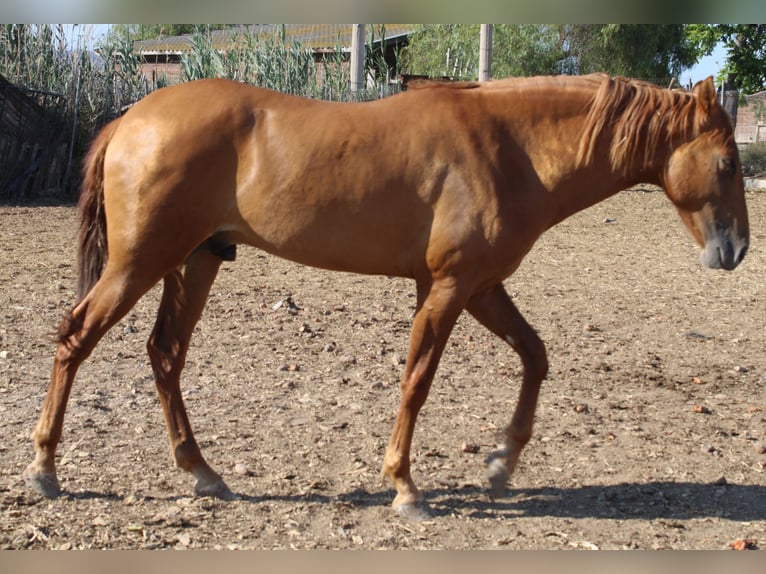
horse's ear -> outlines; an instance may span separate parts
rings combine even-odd
[[[693,86],[692,93],[698,98],[698,105],[707,113],[715,104],[717,99],[713,76],[708,76],[706,79],[698,82]]]

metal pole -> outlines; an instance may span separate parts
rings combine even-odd
[[[73,124],[67,163],[64,178],[62,185],[62,192],[66,193],[69,182],[73,160],[74,147],[76,142],[78,118],[79,102],[79,95],[81,84],[81,62],[78,58],[77,67],[75,97],[73,115]]]
[[[479,74],[479,81],[485,81],[491,79],[492,40],[493,25],[489,24],[482,24],[480,28],[480,51]]]
[[[352,30],[351,61],[351,91],[355,92],[363,89],[364,85],[365,49],[365,25],[361,24],[354,24]]]

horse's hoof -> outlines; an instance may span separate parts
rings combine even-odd
[[[415,522],[427,520],[433,517],[432,512],[428,504],[423,500],[413,503],[404,503],[393,506],[399,516],[409,521]]]
[[[489,464],[488,477],[490,488],[490,496],[495,499],[504,497],[506,495],[507,483],[510,475],[502,459],[498,458],[494,458]]]
[[[61,493],[61,489],[57,477],[55,473],[40,473],[30,468],[32,465],[23,472],[23,477],[28,487],[35,492],[49,498],[57,498]]]
[[[195,485],[194,492],[196,496],[203,497],[212,497],[227,501],[235,500],[237,497],[228,487],[222,479],[206,485],[201,485],[199,482]]]

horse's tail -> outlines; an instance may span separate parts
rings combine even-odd
[[[107,257],[106,217],[104,210],[104,160],[106,150],[119,122],[119,118],[105,126],[93,141],[84,162],[83,169],[83,178],[78,206],[81,220],[79,232],[78,259],[79,270],[76,295],[78,303],[84,298],[101,276]]]

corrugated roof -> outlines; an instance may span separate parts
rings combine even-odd
[[[285,39],[288,43],[297,42],[302,46],[317,51],[335,51],[339,44],[345,52],[351,47],[352,25],[334,24],[315,24],[311,25],[301,24],[264,24],[259,25],[244,25],[228,30],[214,30],[210,32],[214,48],[222,50],[231,46],[236,39],[237,34],[252,34],[261,38],[279,37],[284,29]],[[134,45],[135,52],[142,54],[182,53],[188,51],[191,45],[192,35],[165,37],[136,41]],[[373,26],[375,43],[380,42],[382,36],[389,40],[409,35],[416,30],[417,25],[396,24],[366,25],[366,42],[370,42],[370,26]]]

